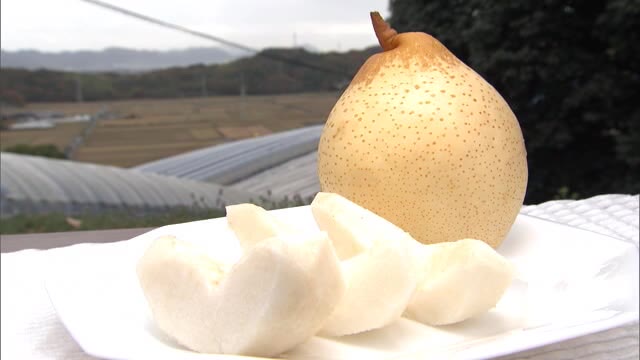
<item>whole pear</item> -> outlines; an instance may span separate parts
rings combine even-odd
[[[319,142],[318,157],[318,172],[322,191],[337,193],[385,218],[406,231],[422,243],[435,243],[470,238],[480,239],[495,248],[503,241],[522,205],[528,178],[526,151],[519,123],[509,106],[497,91],[479,75],[457,58],[440,42],[428,34],[416,32],[398,34],[375,11],[370,15],[375,32],[383,51],[370,57],[359,70],[330,113]]]

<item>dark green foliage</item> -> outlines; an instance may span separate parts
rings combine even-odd
[[[22,154],[45,157],[51,158],[64,159],[66,158],[65,154],[58,149],[55,145],[50,144],[38,145],[19,144],[5,148],[3,151]]]
[[[61,213],[37,214],[23,214],[1,219],[0,224],[0,234],[13,234],[69,231],[98,230],[126,228],[134,228],[157,227],[173,224],[216,218],[226,216],[224,209],[210,209],[205,207],[203,199],[196,199],[192,194],[193,204],[190,208],[171,209],[161,213],[139,213],[123,210],[115,210],[98,214],[89,214],[72,217],[81,225],[74,227],[68,220],[67,216]],[[281,199],[271,199],[271,196],[261,198],[257,201],[251,202],[270,210],[311,204],[312,198],[304,199],[296,193],[290,201],[287,197]]]
[[[103,214],[86,215],[75,218],[80,221],[80,226],[74,227],[67,221],[67,217],[62,213],[44,214],[22,214],[4,219],[0,222],[0,234],[38,233],[49,232],[95,230],[126,228],[134,228],[157,227],[172,224],[215,218],[224,216],[224,211],[220,210],[194,211],[185,209],[169,211],[161,214],[138,216],[122,211]]]
[[[9,89],[4,89],[0,88],[0,105],[5,104],[19,107],[23,107],[25,104],[25,100],[22,94],[16,91]]]
[[[0,234],[12,234],[29,233],[50,232],[69,231],[73,229],[65,220],[65,216],[61,214],[33,215],[20,214],[7,219],[3,218],[0,222]]]
[[[312,203],[314,196],[312,196],[305,198],[298,194],[293,195],[291,199],[286,195],[282,198],[278,199],[276,198],[272,198],[269,190],[268,192],[268,196],[260,196],[257,201],[253,200],[249,201],[255,204],[268,210],[280,209],[285,208],[295,207],[309,205]]]
[[[438,38],[462,60],[488,80],[505,98],[520,121],[527,147],[530,177],[525,203],[537,203],[559,197],[586,197],[604,193],[640,193],[639,165],[640,161],[640,103],[636,97],[640,88],[640,2],[633,0],[564,1],[560,0],[523,0],[494,2],[477,0],[429,1],[391,0],[391,23],[399,31],[424,31]]]

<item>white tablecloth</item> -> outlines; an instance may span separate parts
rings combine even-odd
[[[90,359],[74,341],[58,319],[45,291],[43,282],[45,266],[52,258],[66,255],[67,247],[42,251],[34,250],[25,250],[1,255],[1,335],[0,358],[5,359]],[[522,207],[522,213],[548,219],[612,236],[637,244],[639,236],[639,196],[613,194],[600,196],[578,201],[551,201],[539,205]],[[608,359],[639,359],[639,337],[638,322],[615,329],[558,343],[521,353],[513,354],[502,359]]]

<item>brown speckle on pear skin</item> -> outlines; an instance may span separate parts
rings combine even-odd
[[[385,30],[383,52],[374,55],[365,62],[330,114],[319,143],[318,156],[318,170],[322,191],[336,192],[380,215],[399,226],[423,243],[432,243],[470,238],[480,239],[495,247],[504,239],[522,204],[528,176],[524,143],[517,119],[507,104],[491,85],[447,50],[442,44],[429,35],[421,33],[398,34],[386,30],[384,20],[378,20],[377,29]]]

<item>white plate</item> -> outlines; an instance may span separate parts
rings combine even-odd
[[[486,358],[508,354],[608,329],[638,320],[638,246],[617,239],[520,214],[499,251],[517,265],[517,278],[498,305],[484,316],[451,326],[429,327],[404,318],[385,328],[361,334],[339,338],[316,337],[281,356],[294,359],[390,359],[425,357],[464,359]],[[197,354],[184,349],[163,335],[154,325],[136,278],[135,265],[150,241],[161,235],[171,234],[187,240],[202,243],[221,241],[228,243],[226,250],[236,253],[232,233],[222,218],[162,227],[127,241],[109,244],[82,244],[69,248],[69,256],[51,265],[46,284],[50,298],[60,318],[73,337],[86,352],[94,356],[110,359],[148,359],[152,358],[201,359],[228,359],[234,356]],[[277,216],[310,228],[316,227],[308,206],[274,211]]]

